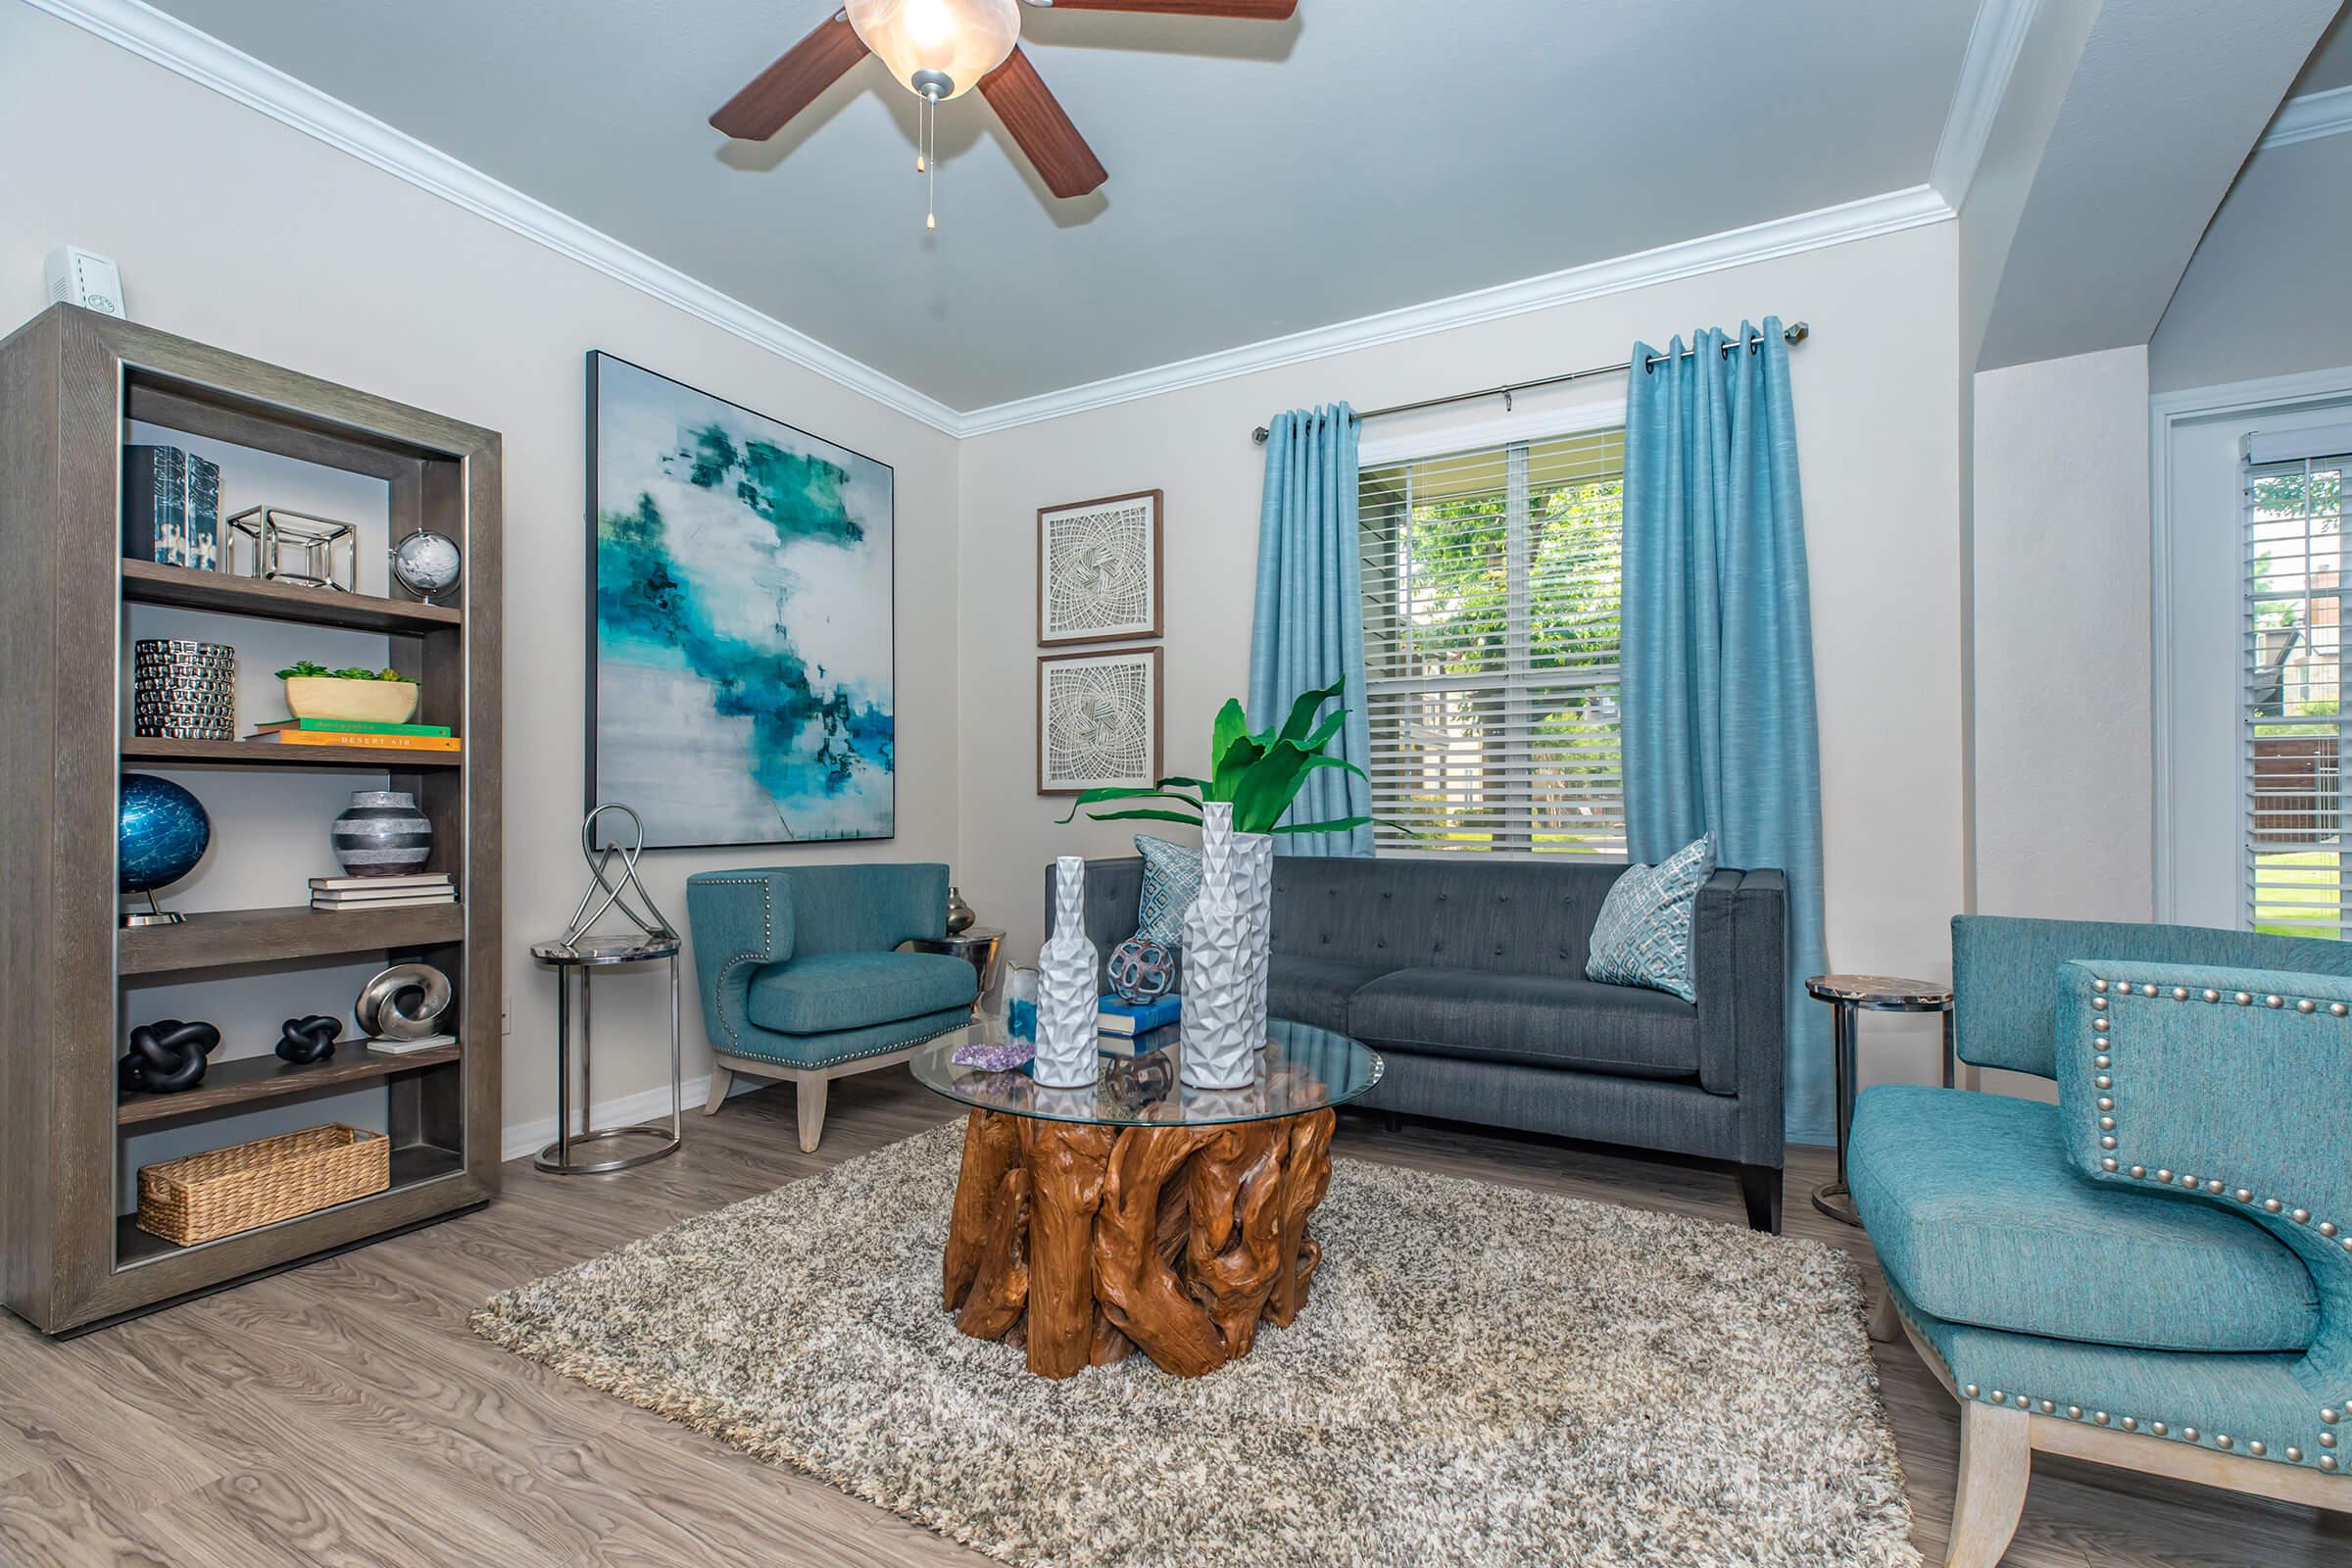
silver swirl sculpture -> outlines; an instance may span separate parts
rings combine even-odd
[[[370,1037],[391,1040],[417,1040],[435,1032],[438,1018],[450,1006],[454,994],[450,979],[435,966],[419,962],[405,962],[385,968],[365,984],[355,1005],[354,1016],[361,1029]]]
[[[677,941],[677,934],[638,880],[637,867],[643,849],[643,822],[632,808],[616,802],[595,806],[581,823],[580,838],[582,851],[593,880],[578,903],[562,943],[567,948],[576,945],[610,909],[617,907],[648,939]],[[625,818],[632,838],[624,845],[616,837],[599,850],[596,841],[597,822],[609,811]],[[613,859],[621,861],[618,881],[610,877]],[[592,912],[589,906],[601,890],[605,896]]]

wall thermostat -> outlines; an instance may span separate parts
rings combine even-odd
[[[70,245],[51,251],[45,261],[46,288],[50,301],[72,304],[114,317],[126,318],[119,269],[112,259]]]

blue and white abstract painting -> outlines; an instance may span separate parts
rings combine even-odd
[[[629,805],[644,821],[648,849],[890,837],[895,833],[893,578],[893,472],[890,466],[600,352],[589,355],[594,592],[589,801]]]

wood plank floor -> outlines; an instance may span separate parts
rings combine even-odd
[[[466,1330],[466,1314],[490,1294],[946,1120],[944,1105],[898,1071],[836,1082],[822,1150],[798,1153],[788,1088],[763,1090],[694,1125],[680,1156],[617,1177],[558,1179],[514,1163],[493,1208],[75,1341],[53,1345],[14,1318],[0,1318],[0,1563],[201,1565],[762,1564],[975,1568],[986,1559],[791,1472],[776,1469],[487,1346]],[[2352,1528],[2339,1516],[2041,1458],[2010,1568],[2308,1568],[2352,1566]],[[1729,1177],[1432,1123],[1388,1133],[1375,1116],[1344,1117],[1338,1148],[1347,1154],[1740,1223],[1740,1204]],[[1907,1346],[1878,1348],[1924,1556],[1940,1564],[1951,1506],[1958,1428],[1954,1408]],[[1789,1229],[1870,1256],[1864,1238],[1814,1213],[1804,1196],[1826,1173],[1826,1156],[1803,1151],[1788,1173]]]

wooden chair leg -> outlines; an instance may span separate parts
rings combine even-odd
[[[1867,1326],[1868,1337],[1876,1343],[1891,1343],[1903,1337],[1900,1317],[1893,1300],[1891,1288],[1882,1284]]]
[[[2007,1550],[2018,1524],[2031,1476],[2030,1413],[1970,1400],[1963,1402],[1959,1475],[1945,1568],[1995,1568]]]
[[[796,1105],[800,1148],[803,1152],[813,1152],[818,1146],[826,1108],[829,1079],[821,1074],[811,1073],[795,1076]]]
[[[714,1114],[720,1109],[728,1095],[733,1077],[732,1069],[722,1064],[713,1062],[709,1096],[705,1110],[706,1115]]]

